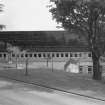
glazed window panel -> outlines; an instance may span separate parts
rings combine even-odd
[[[46,55],[47,54],[43,53],[43,57],[46,57]]]
[[[77,53],[75,53],[75,57],[78,57]]]
[[[70,57],[73,57],[73,55],[74,54],[70,53]]]
[[[67,54],[66,52],[65,57],[68,57],[68,53]]]
[[[47,57],[50,57],[50,54],[48,52]]]
[[[32,54],[29,54],[29,57],[32,57]]]
[[[21,54],[21,57],[24,57],[24,54]]]
[[[88,66],[88,73],[91,74],[92,72],[92,66]]]
[[[64,55],[65,54],[61,53],[61,57],[64,57]]]
[[[12,57],[15,57],[15,54],[12,54]]]
[[[28,54],[25,54],[25,57],[28,57]]]
[[[2,54],[0,54],[0,57],[2,57]]]
[[[16,57],[19,57],[19,54],[17,54]]]
[[[6,56],[6,54],[4,54],[4,59]]]
[[[37,57],[37,54],[34,54],[34,57]]]
[[[52,57],[55,57],[55,55],[56,54],[52,53]]]
[[[41,57],[41,54],[39,52],[38,57]]]
[[[83,66],[79,66],[79,73],[82,73],[83,71]]]
[[[59,53],[58,54],[57,52],[56,57],[59,57]]]
[[[90,54],[89,52],[88,57],[92,57],[91,52]]]

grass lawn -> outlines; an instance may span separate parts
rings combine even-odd
[[[25,70],[19,69],[21,70],[17,69],[18,70],[14,69],[7,68],[4,70],[0,70],[0,74],[1,78],[3,76],[7,76],[7,77],[15,79],[24,81],[30,83],[36,83],[44,85],[55,88],[61,89],[72,92],[77,93],[79,93],[85,95],[91,96],[93,97],[105,99],[105,83],[102,81],[96,81],[91,79],[92,77],[88,75],[77,74],[67,73],[68,72],[54,70],[53,72],[49,69],[31,69],[27,71],[29,71],[29,75],[27,76],[25,76]]]

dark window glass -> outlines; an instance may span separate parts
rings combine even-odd
[[[2,54],[0,54],[0,57],[2,57]]]
[[[77,57],[77,54],[75,54],[75,57]]]
[[[59,57],[59,54],[57,52],[56,57]]]
[[[41,57],[41,54],[38,54],[38,57]]]
[[[90,54],[89,52],[88,57],[91,57],[91,53]]]
[[[37,54],[34,54],[34,57],[37,57]]]
[[[73,57],[72,53],[70,53],[70,57]]]
[[[6,57],[6,54],[4,54],[4,57]]]
[[[15,57],[15,54],[12,54],[12,57]]]
[[[28,57],[28,54],[25,54],[25,57]]]
[[[62,52],[61,57],[64,57],[64,54]]]
[[[30,57],[32,57],[32,54],[29,54]]]
[[[55,57],[54,53],[52,53],[52,57]]]
[[[17,54],[17,57],[19,57],[19,54]]]
[[[0,54],[0,57],[2,57],[2,54]]]
[[[24,54],[21,54],[21,57],[24,57]]]
[[[79,68],[79,72],[82,73],[83,71],[83,67],[81,65]]]
[[[43,53],[43,57],[46,57],[46,55],[47,54]]]
[[[88,73],[92,73],[92,66],[88,66]]]
[[[47,57],[50,57],[50,54],[47,54]]]
[[[67,54],[66,52],[65,57],[68,57],[68,53]]]

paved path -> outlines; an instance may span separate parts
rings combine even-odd
[[[36,86],[26,84],[22,84],[24,83],[14,81],[6,80],[0,78],[0,105],[105,105],[105,102],[95,100],[82,97],[69,94],[68,94],[45,88]]]

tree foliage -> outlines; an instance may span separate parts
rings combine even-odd
[[[70,31],[72,30],[77,31],[77,30],[83,34],[81,35],[84,35],[88,42],[90,49],[92,53],[93,63],[93,67],[94,71],[93,76],[94,79],[101,79],[101,72],[98,65],[99,65],[99,60],[100,56],[102,56],[105,50],[105,35],[104,37],[105,29],[105,0],[54,0],[50,0],[56,4],[54,5],[50,5],[50,11],[52,14],[54,20],[55,18],[57,22],[61,24],[63,28]],[[96,68],[95,66],[96,64]]]
[[[0,13],[4,11],[3,10],[4,5],[2,4],[0,4]],[[6,26],[2,24],[0,24],[0,30],[4,30],[2,29],[6,28]]]
[[[2,24],[0,24],[0,30],[4,30],[2,29],[6,28],[6,26]]]

